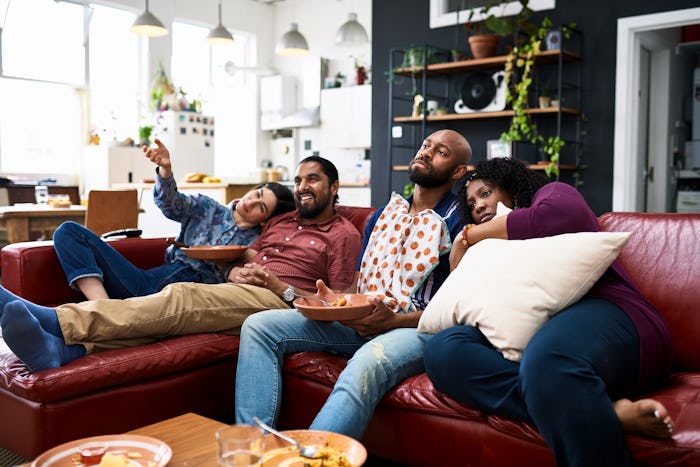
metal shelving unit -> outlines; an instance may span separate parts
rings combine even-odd
[[[408,181],[406,173],[407,165],[424,136],[441,123],[452,127],[477,120],[493,120],[493,139],[497,139],[508,126],[508,119],[513,116],[513,111],[508,109],[493,112],[477,111],[469,113],[448,113],[444,115],[428,115],[424,104],[422,115],[412,116],[413,95],[420,94],[426,100],[434,99],[443,102],[451,109],[454,103],[454,86],[459,77],[472,72],[502,69],[506,61],[506,56],[448,62],[449,51],[426,44],[418,47],[396,48],[389,50],[390,83],[388,97],[389,132],[387,143],[388,152],[387,163],[391,189],[397,191]],[[562,150],[559,170],[572,174],[574,186],[579,182],[579,174],[582,169],[583,143],[581,82],[582,54],[582,34],[574,29],[571,39],[564,40],[562,49],[542,51],[536,58],[528,113],[548,130],[546,134],[561,137],[567,144]],[[539,109],[536,102],[542,87],[549,79],[552,83],[552,99],[558,99],[559,106]],[[422,57],[434,56],[437,63],[427,63],[428,59],[414,66],[405,66],[407,51],[422,47]],[[524,148],[535,155],[539,149],[528,143],[517,143],[515,150],[516,159]],[[544,170],[546,164],[531,163],[530,168]]]

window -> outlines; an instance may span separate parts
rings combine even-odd
[[[1,2],[0,25],[2,31],[0,94],[0,169],[4,172],[22,173],[65,174],[75,172],[76,155],[80,154],[80,109],[85,95],[74,87],[85,85],[84,9],[79,5],[55,2],[51,0],[8,0]],[[37,30],[42,32],[37,38]]]
[[[0,0],[0,24],[2,34],[0,89],[0,172],[29,175],[34,174],[49,175],[67,183],[76,183],[82,150],[88,139],[88,126],[95,126],[103,139],[136,137],[138,132],[138,108],[140,49],[139,39],[127,30],[136,15],[122,10],[95,5],[91,7],[51,0]],[[85,32],[89,27],[88,41]]]
[[[473,9],[479,10],[486,4],[490,3],[489,0],[430,0],[430,25],[431,29],[442,27],[453,26],[460,23],[465,23],[470,16]],[[556,0],[530,0],[528,7],[535,11],[555,8]],[[505,5],[501,12],[494,12],[494,14],[504,16],[513,15],[520,11],[521,6],[519,1],[511,1]],[[479,14],[474,17],[477,22],[480,18]]]
[[[80,121],[81,94],[71,86],[63,84],[45,83],[13,79],[0,79],[0,100],[3,104],[0,110],[0,168],[3,172],[22,173],[67,174],[72,172],[76,163],[76,156],[81,152],[81,142],[79,137]]]
[[[11,0],[0,14],[2,32],[2,74],[6,76],[81,85],[85,83],[84,15],[83,6],[50,0]]]
[[[101,138],[105,142],[113,140],[122,141],[129,137],[138,142],[139,117],[145,110],[139,108],[139,103],[142,80],[139,61],[141,43],[139,37],[127,30],[136,17],[133,13],[102,6],[94,6],[90,24],[89,42],[90,46],[89,63],[90,110],[89,125],[98,131]],[[141,107],[148,106],[146,101]]]

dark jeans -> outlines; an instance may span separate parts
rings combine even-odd
[[[494,348],[477,328],[472,326],[455,326],[439,333],[426,343],[424,354],[427,373],[437,388],[457,400],[489,413],[532,423],[536,426],[555,455],[558,466],[625,466],[631,464],[621,425],[611,402],[634,389],[639,362],[639,338],[633,323],[621,309],[605,300],[583,300],[552,317],[535,335],[526,347],[521,363],[507,360]]]
[[[79,224],[70,221],[62,224],[55,232],[53,237],[55,250],[71,287],[76,288],[74,284],[75,280],[86,277],[96,277],[101,279],[110,298],[125,298],[148,295],[160,291],[165,285],[175,282],[198,282],[198,276],[194,270],[187,265],[179,263],[169,263],[147,270],[139,269],[97,235]]]

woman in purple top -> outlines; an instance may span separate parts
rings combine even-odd
[[[653,399],[644,399],[632,402],[628,398],[665,378],[670,370],[671,358],[670,336],[666,323],[651,303],[645,299],[617,260],[580,301],[556,314],[537,332],[525,349],[521,362],[506,360],[475,326],[457,326],[438,333],[426,345],[424,356],[427,373],[437,388],[456,399],[484,411],[534,424],[552,450],[559,466],[627,466],[631,461],[623,434],[631,433],[660,438],[671,437],[672,424],[664,406]],[[577,232],[599,230],[597,219],[580,194],[572,186],[558,182],[549,183],[543,176],[512,159],[481,161],[467,178],[458,198],[465,223],[473,222],[455,240],[450,258],[452,269],[461,260],[468,247],[486,238],[525,239]],[[494,220],[498,201],[515,210]],[[455,355],[469,356],[458,359]]]

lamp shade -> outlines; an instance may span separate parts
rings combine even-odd
[[[357,20],[357,13],[349,13],[348,17],[348,21],[343,24],[336,33],[335,44],[339,46],[358,46],[367,44],[369,41],[367,33],[365,29]]]
[[[151,37],[158,37],[167,35],[168,31],[159,19],[157,19],[149,10],[149,1],[146,0],[146,7],[144,12],[139,16],[135,20],[130,27],[130,31],[139,35]]]
[[[303,35],[299,32],[297,23],[290,23],[290,30],[283,35],[278,42],[275,49],[276,54],[283,56],[298,56],[307,55],[309,52],[308,45]]]
[[[218,25],[210,31],[205,40],[211,45],[230,44],[234,42],[234,38],[227,29],[223,26],[222,21],[221,5],[221,1],[219,1],[218,10]]]

